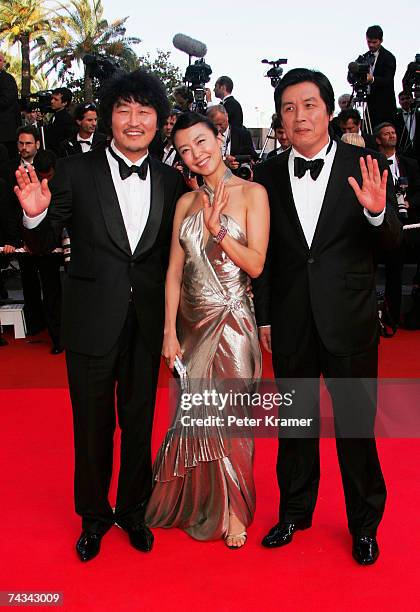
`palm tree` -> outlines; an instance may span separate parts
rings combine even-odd
[[[53,81],[41,70],[37,70],[31,77],[31,92],[34,93],[40,91],[51,89],[58,86],[55,80]],[[13,75],[18,84],[19,94],[21,90],[19,84],[21,77],[22,68],[21,59],[17,56],[8,54],[6,58],[8,66],[7,71]]]
[[[26,96],[30,93],[31,79],[31,72],[30,57],[31,43],[34,39],[47,34],[52,24],[50,17],[45,6],[44,0],[0,0],[0,40],[5,40],[10,48],[16,43],[20,43],[22,63],[21,76],[21,92],[22,96]]]
[[[64,76],[70,69],[74,60],[80,66],[83,59],[86,55],[104,56],[119,60],[121,67],[131,69],[138,65],[136,54],[132,49],[131,45],[141,43],[140,39],[136,37],[126,37],[125,24],[128,18],[119,19],[109,23],[103,16],[103,8],[101,0],[70,0],[68,5],[60,4],[61,27],[39,42],[38,47],[39,67],[49,65],[47,75],[53,70],[57,70],[59,78]],[[93,97],[92,69],[90,65],[84,64],[84,92],[86,101],[91,101]]]

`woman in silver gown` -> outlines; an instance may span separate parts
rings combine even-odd
[[[184,195],[177,204],[166,287],[166,306],[163,354],[171,370],[177,356],[186,367],[188,393],[202,393],[206,390],[228,391],[233,386],[235,392],[252,391],[253,383],[261,376],[261,355],[252,303],[248,290],[249,277],[258,277],[264,265],[269,233],[269,212],[266,192],[261,186],[236,177],[226,167],[222,158],[217,129],[204,117],[195,113],[186,113],[179,118],[173,132],[173,141],[182,159],[191,171],[204,177],[203,188]],[[210,405],[194,407],[187,412],[180,402],[171,426],[159,451],[154,466],[154,487],[146,514],[146,522],[153,527],[180,527],[198,540],[224,539],[229,548],[239,548],[246,542],[246,527],[251,523],[255,508],[255,490],[253,476],[253,441],[251,435],[230,432],[226,424],[228,415],[243,416],[241,408],[230,405],[223,410],[213,400]],[[191,424],[192,419],[214,417],[206,426]],[[193,418],[183,424],[185,415]]]

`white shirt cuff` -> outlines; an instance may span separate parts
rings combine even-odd
[[[23,213],[23,226],[27,229],[33,229],[37,227],[45,218],[47,214],[48,210],[47,208],[45,211],[34,217],[28,217],[25,212],[24,210]]]
[[[385,215],[385,207],[384,209],[380,214],[376,216],[372,216],[366,208],[364,208],[364,212],[365,216],[370,224],[376,227],[380,226],[383,223]]]
[[[269,328],[271,328],[271,325],[262,325],[258,326],[258,329]]]

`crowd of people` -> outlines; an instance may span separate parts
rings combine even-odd
[[[28,109],[23,126],[15,126],[15,139],[4,142],[10,158],[0,169],[0,216],[4,256],[13,257],[20,246],[26,251],[19,258],[27,324],[33,334],[47,324],[55,354],[65,349],[75,435],[75,507],[83,522],[76,548],[80,560],[89,561],[99,553],[102,537],[116,523],[126,531],[133,547],[147,553],[154,547],[151,527],[180,527],[199,540],[223,538],[229,548],[243,548],[255,508],[252,436],[233,437],[216,417],[222,408],[216,404],[196,412],[200,418],[214,417],[211,427],[183,427],[180,406],[152,468],[150,446],[160,356],[190,384],[189,392],[199,394],[234,379],[238,391],[249,391],[261,376],[261,346],[271,354],[276,379],[311,379],[297,407],[313,424],[307,437],[288,437],[279,441],[277,476],[281,497],[278,522],[261,541],[265,548],[277,548],[290,543],[297,530],[311,527],[319,483],[319,377],[324,375],[333,403],[337,431],[337,448],[355,560],[362,565],[374,564],[380,551],[375,536],[385,508],[386,490],[374,438],[379,332],[375,280],[378,260],[386,263],[390,325],[395,332],[400,317],[402,270],[407,250],[414,247],[403,239],[402,223],[417,223],[420,191],[416,114],[410,91],[400,93],[401,112],[397,114],[392,98],[395,58],[382,47],[382,29],[373,25],[366,33],[372,59],[366,98],[374,133],[366,134],[360,112],[351,106],[351,97],[341,96],[342,109],[334,121],[334,92],[325,74],[310,69],[291,69],[276,86],[273,128],[278,145],[263,164],[243,121],[242,105],[232,96],[233,82],[227,75],[218,78],[213,92],[221,103],[214,103],[208,90],[206,115],[195,113],[190,90],[177,87],[172,110],[162,82],[142,69],[115,77],[103,86],[100,107],[88,102],[69,112],[71,92],[64,87],[52,91],[52,118],[41,128],[36,110]],[[116,506],[113,510],[108,500],[116,406],[121,432],[121,460]],[[66,243],[66,271],[62,280],[56,252]],[[350,383],[337,386],[336,378]]]

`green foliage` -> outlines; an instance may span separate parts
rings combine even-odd
[[[139,57],[138,60],[139,66],[145,68],[153,73],[161,79],[165,86],[169,96],[174,88],[182,84],[183,80],[183,76],[181,70],[170,62],[170,51],[157,50],[157,56],[152,60],[150,53],[146,53],[146,55]]]

